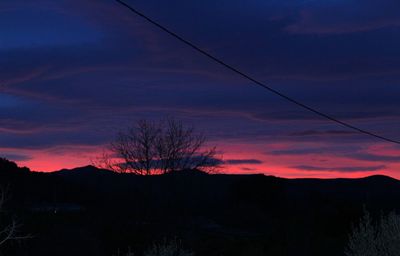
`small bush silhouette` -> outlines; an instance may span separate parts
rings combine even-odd
[[[176,239],[170,240],[164,239],[162,242],[154,243],[149,249],[145,251],[143,255],[146,256],[194,256],[194,253],[183,249],[180,241],[175,238]],[[119,251],[116,256],[136,256],[136,254],[132,252],[130,248],[129,247],[128,252],[121,254]]]
[[[369,214],[366,210],[363,217],[362,217],[358,226],[354,227],[349,237],[349,242],[345,254],[348,256],[396,256],[400,255],[400,216],[392,212],[385,216],[382,215],[378,223],[374,224]]]
[[[148,250],[144,253],[144,256],[194,256],[194,253],[183,249],[181,243],[176,239],[169,241],[165,239],[164,240],[164,241],[160,243],[156,243]]]

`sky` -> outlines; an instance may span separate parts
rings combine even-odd
[[[135,15],[113,0],[3,0],[0,4],[0,155],[37,171],[51,171],[89,164],[114,137],[117,132],[144,118],[152,120],[174,117],[206,134],[210,146],[217,146],[222,153],[225,163],[222,173],[261,173],[290,178],[312,178],[361,177],[380,173],[400,179],[400,146],[363,135],[321,118],[268,92],[204,57]],[[221,59],[285,94],[328,114],[364,129],[400,141],[400,18],[400,2],[396,0],[286,0],[263,0],[143,1],[127,0],[125,1],[157,21]]]

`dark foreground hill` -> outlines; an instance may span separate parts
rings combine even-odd
[[[31,233],[34,237],[20,243],[9,244],[4,255],[77,256],[83,255],[104,256],[114,255],[118,249],[123,250],[130,247],[139,253],[153,243],[167,237],[177,237],[183,241],[184,246],[194,251],[200,256],[225,256],[290,255],[296,256],[307,255],[342,255],[351,224],[361,216],[363,205],[373,214],[400,209],[400,181],[384,176],[373,176],[361,179],[333,179],[329,180],[309,179],[284,179],[261,175],[208,175],[194,170],[159,176],[148,177],[118,174],[90,166],[51,173],[33,173],[28,170],[0,164],[0,183],[8,186],[11,196],[6,207],[22,224],[21,233]]]

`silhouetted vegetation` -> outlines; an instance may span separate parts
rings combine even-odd
[[[365,211],[364,215],[357,226],[354,227],[351,234],[350,234],[348,247],[346,253],[347,256],[395,256],[400,255],[400,216],[393,212],[391,212],[387,215],[381,215],[381,216],[378,222],[374,223],[369,213]]]
[[[144,256],[194,256],[194,253],[184,249],[183,248],[180,241],[175,238],[176,239],[170,240],[165,239],[161,242],[155,243],[151,246],[151,248],[145,251]]]
[[[102,168],[113,170],[122,173],[132,173],[142,175],[146,175],[162,173],[163,174],[178,171],[192,169],[197,169],[210,172],[215,169],[221,162],[216,156],[216,147],[204,149],[206,140],[204,134],[196,132],[193,127],[185,126],[181,122],[174,119],[169,119],[164,121],[156,122],[145,120],[138,121],[134,126],[129,128],[125,131],[119,132],[116,139],[110,145],[108,149],[112,154],[104,152],[103,156],[97,159],[96,165]]]
[[[176,238],[172,240],[164,239],[160,242],[155,243],[143,253],[143,256],[192,256],[196,255],[192,252],[183,248],[182,243]],[[126,253],[124,253],[118,252],[117,255],[112,255],[115,256],[135,256],[130,247]]]
[[[8,241],[14,237],[15,231],[15,223],[10,224],[6,223],[4,223],[4,217],[2,216],[0,216],[0,248]],[[0,214],[2,214],[4,210],[3,207],[5,200],[5,193],[3,189],[1,187],[0,190]]]
[[[6,212],[4,209],[4,205],[6,201],[7,197],[7,191],[2,187],[0,187],[0,249],[7,243],[11,241],[17,241],[29,238],[29,236],[23,236],[19,234],[19,230],[20,224],[18,224],[16,220],[9,217],[4,214]],[[10,163],[8,160],[4,159],[0,159],[0,162],[6,162]],[[15,167],[14,165],[10,165],[11,167]]]

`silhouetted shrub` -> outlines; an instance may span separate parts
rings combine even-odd
[[[194,253],[183,249],[181,243],[176,238],[172,240],[169,240],[165,239],[161,242],[152,244],[152,247],[145,251],[143,255],[146,256],[194,256]],[[127,252],[122,254],[119,251],[116,256],[135,256],[136,254],[132,252],[130,248],[129,248]]]
[[[352,234],[350,234],[348,247],[346,251],[346,256],[396,256],[400,255],[400,216],[392,212],[387,215],[382,215],[378,223],[373,223],[369,214],[366,210],[358,226],[353,228]]]
[[[144,256],[194,256],[194,253],[183,249],[181,243],[176,239],[174,239],[169,241],[165,238],[163,242],[153,244],[153,246],[148,250],[144,253]]]

